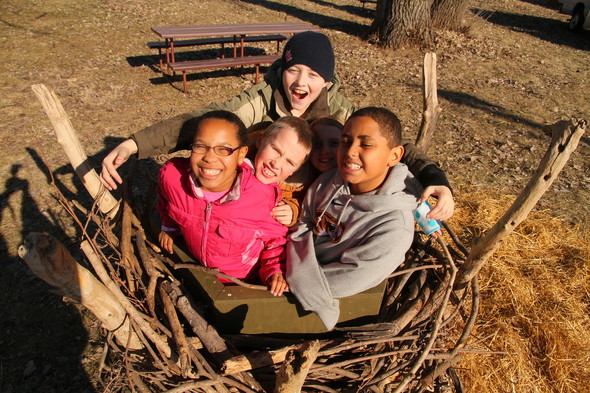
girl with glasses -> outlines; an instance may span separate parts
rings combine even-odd
[[[271,210],[280,200],[280,191],[277,184],[264,184],[256,179],[250,166],[244,162],[248,149],[246,128],[238,116],[228,111],[213,111],[202,116],[197,124],[189,158],[173,158],[160,169],[157,209],[163,222],[158,240],[163,248],[172,254],[174,238],[182,233],[190,253],[203,265],[242,280],[253,283],[260,281],[268,285],[273,295],[278,296],[288,289],[284,276],[284,250],[287,228],[271,218]]]

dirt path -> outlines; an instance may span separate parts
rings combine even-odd
[[[149,28],[154,25],[299,20],[317,25],[332,39],[336,50],[337,70],[343,80],[346,95],[359,106],[372,105],[387,106],[399,114],[407,136],[414,136],[421,121],[421,51],[414,49],[392,51],[381,49],[364,38],[372,16],[369,4],[364,11],[356,0],[302,1],[289,0],[115,1],[68,0],[32,1],[3,0],[0,4],[1,69],[0,92],[0,126],[4,149],[0,153],[1,182],[1,208],[0,259],[4,264],[0,278],[2,316],[0,320],[0,392],[34,392],[39,391],[74,392],[93,391],[91,377],[101,339],[95,323],[32,276],[15,255],[24,233],[46,230],[72,245],[79,234],[52,196],[49,171],[53,171],[57,183],[68,197],[88,201],[67,165],[63,153],[56,147],[52,128],[29,86],[42,82],[58,94],[96,168],[105,154],[123,138],[154,122],[231,96],[252,85],[254,75],[222,72],[202,72],[189,77],[189,94],[183,95],[179,80],[171,84],[154,69],[154,60],[144,43],[156,38]],[[573,117],[590,118],[590,31],[573,36],[567,29],[567,17],[542,0],[473,0],[469,19],[472,26],[468,35],[448,33],[438,37],[435,50],[439,60],[439,98],[444,109],[430,154],[442,164],[453,184],[459,200],[463,190],[492,188],[516,195],[533,171],[550,142],[540,128],[561,119]],[[587,229],[589,221],[586,204],[590,196],[590,136],[586,136],[561,177],[539,206]]]

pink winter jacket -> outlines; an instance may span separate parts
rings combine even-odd
[[[160,169],[157,209],[161,217],[163,227],[180,228],[185,239],[189,251],[202,264],[210,268],[218,268],[222,272],[237,278],[249,281],[258,281],[259,276],[264,284],[275,272],[284,274],[285,250],[287,228],[276,221],[270,216],[270,211],[281,198],[280,190],[277,185],[265,185],[257,180],[248,166],[243,163],[238,169],[238,175],[230,192],[217,201],[209,203],[199,195],[200,190],[194,186],[189,160],[185,158],[173,158]]]

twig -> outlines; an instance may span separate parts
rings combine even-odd
[[[176,342],[179,355],[179,363],[182,376],[186,378],[189,372],[190,365],[189,356],[190,349],[189,349],[187,341],[172,301],[165,290],[160,286],[159,290],[165,313],[168,319],[172,331],[174,335],[174,341]]]
[[[463,254],[463,257],[467,257],[469,253],[469,251],[460,240],[455,233],[451,228],[446,221],[443,221],[443,226],[455,244]]]
[[[156,345],[166,356],[176,359],[178,357],[172,351],[169,346],[145,321],[138,313],[136,309],[130,304],[128,299],[121,291],[118,285],[115,284],[110,278],[101,262],[98,258],[94,250],[88,241],[84,241],[80,244],[82,249],[91,263],[95,271],[101,280],[113,294],[121,304],[125,310],[139,327]]]
[[[454,281],[457,274],[457,269],[452,259],[443,238],[436,239],[445,252],[448,261],[450,266],[450,276],[449,283],[447,286],[443,302],[437,313],[436,319],[430,334],[430,338],[414,365],[407,375],[393,392],[394,393],[398,393],[402,392],[410,381],[415,377],[416,373],[421,366],[433,345],[437,337],[438,332],[444,313],[448,301],[453,290]]]
[[[407,273],[411,273],[417,271],[431,269],[435,269],[444,267],[444,265],[434,264],[436,265],[426,265],[405,269],[398,271],[396,271],[388,276],[388,278],[390,278],[402,275]]]
[[[472,304],[470,316],[466,324],[460,337],[457,341],[453,349],[449,353],[450,359],[439,365],[422,378],[420,383],[424,386],[432,386],[437,377],[443,374],[447,369],[455,364],[460,358],[458,355],[461,351],[475,323],[479,308],[479,295],[480,295],[477,277],[472,280],[471,286],[472,290]]]
[[[140,229],[137,229],[135,235],[136,245],[141,259],[143,263],[145,269],[149,277],[149,282],[147,290],[147,298],[149,309],[152,314],[156,319],[155,302],[155,294],[157,282],[158,279],[163,277],[163,275],[155,269],[151,257],[148,252],[145,243],[142,238],[142,233]]]
[[[187,264],[174,264],[174,269],[188,269],[207,273],[208,274],[221,277],[229,280],[240,286],[251,289],[262,290],[268,290],[267,286],[246,283],[236,278],[221,272],[217,269],[211,269],[201,265]]]

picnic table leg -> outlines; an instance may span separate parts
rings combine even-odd
[[[245,36],[243,33],[240,38],[241,52],[241,57],[244,57],[244,40]]]
[[[167,67],[170,63],[170,56],[171,58],[170,51],[170,41],[167,37],[165,40],[166,46],[165,50],[166,52],[166,61]]]
[[[159,56],[158,54],[159,62],[159,68],[162,73],[164,72],[163,69],[163,59],[162,55],[161,48],[158,48]]]
[[[186,71],[183,71],[183,93],[186,94],[187,92],[187,86]]]
[[[258,82],[259,76],[259,66],[257,63],[255,66],[255,84],[259,83]]]
[[[175,61],[174,43],[174,40],[172,39],[170,39],[171,58],[171,62],[174,63]]]
[[[233,56],[234,58],[237,57],[237,37],[235,34],[233,37],[234,41],[233,52]]]

